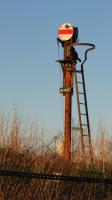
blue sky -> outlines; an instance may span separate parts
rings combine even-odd
[[[55,61],[58,57],[56,39],[58,26],[65,22],[69,22],[75,26],[78,26],[79,30],[79,40],[82,42],[93,42],[96,46],[96,50],[89,55],[85,68],[85,73],[87,86],[89,111],[90,113],[92,128],[98,123],[99,119],[105,119],[108,127],[112,128],[112,94],[111,90],[112,80],[112,6],[112,0],[101,1],[79,0],[78,1],[72,0],[68,1],[64,0],[60,1],[26,0],[0,0],[0,111],[5,112],[12,113],[15,107],[16,107],[19,113],[25,118],[36,118],[40,127],[47,129],[54,134],[63,130],[63,117],[62,98],[58,91],[59,87],[61,86],[60,75],[60,69],[58,65]],[[73,117],[75,119],[75,113]]]

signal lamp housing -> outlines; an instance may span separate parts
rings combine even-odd
[[[74,43],[78,41],[78,27],[75,27],[68,23],[65,23],[61,25],[58,30],[58,41],[60,41],[62,43],[66,41],[72,40],[73,44]]]

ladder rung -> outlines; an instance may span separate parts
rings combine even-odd
[[[83,82],[76,82],[79,84],[83,84]]]
[[[86,124],[81,124],[81,125],[85,126],[89,126]]]
[[[86,116],[86,114],[84,113],[79,113],[82,115]]]
[[[84,105],[86,104],[81,102],[78,104]]]
[[[80,92],[77,93],[84,95],[84,93]]]
[[[81,73],[81,70],[76,70],[77,73]]]

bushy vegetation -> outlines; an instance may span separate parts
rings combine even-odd
[[[25,133],[25,130],[23,130],[21,122],[15,116],[11,124],[3,116],[0,121],[0,169],[20,171],[44,173],[65,175],[78,176],[102,177],[106,178],[107,177],[112,178],[112,142],[110,138],[107,139],[105,136],[105,128],[102,126],[100,126],[99,131],[99,135],[96,142],[93,142],[94,160],[92,164],[87,160],[85,162],[79,159],[80,150],[81,149],[77,148],[74,153],[74,160],[70,163],[65,162],[62,156],[57,154],[54,147],[47,144],[43,143],[38,135],[38,129],[36,129],[36,137],[34,133],[35,131],[32,126],[29,130],[29,134]],[[37,179],[35,180],[27,178],[0,177],[0,200],[88,200],[112,200],[112,185],[79,183],[73,182],[75,183],[61,181],[45,180]]]

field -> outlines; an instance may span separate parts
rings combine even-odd
[[[0,169],[30,172],[57,174],[75,176],[83,176],[105,178],[112,178],[112,141],[110,137],[106,137],[106,130],[102,123],[100,124],[96,141],[93,141],[94,160],[91,164],[88,159],[85,162],[79,159],[80,151],[78,147],[74,153],[74,159],[72,162],[68,163],[64,161],[62,156],[57,154],[55,150],[55,146],[46,144],[41,141],[41,137],[38,133],[38,129],[32,126],[29,128],[28,133],[26,133],[21,121],[16,117],[10,123],[6,118],[2,116],[0,122]],[[97,184],[91,183],[92,184],[83,183],[69,182],[49,180],[45,180],[24,178],[20,178],[0,177],[0,200],[78,200],[112,200],[112,185]]]

